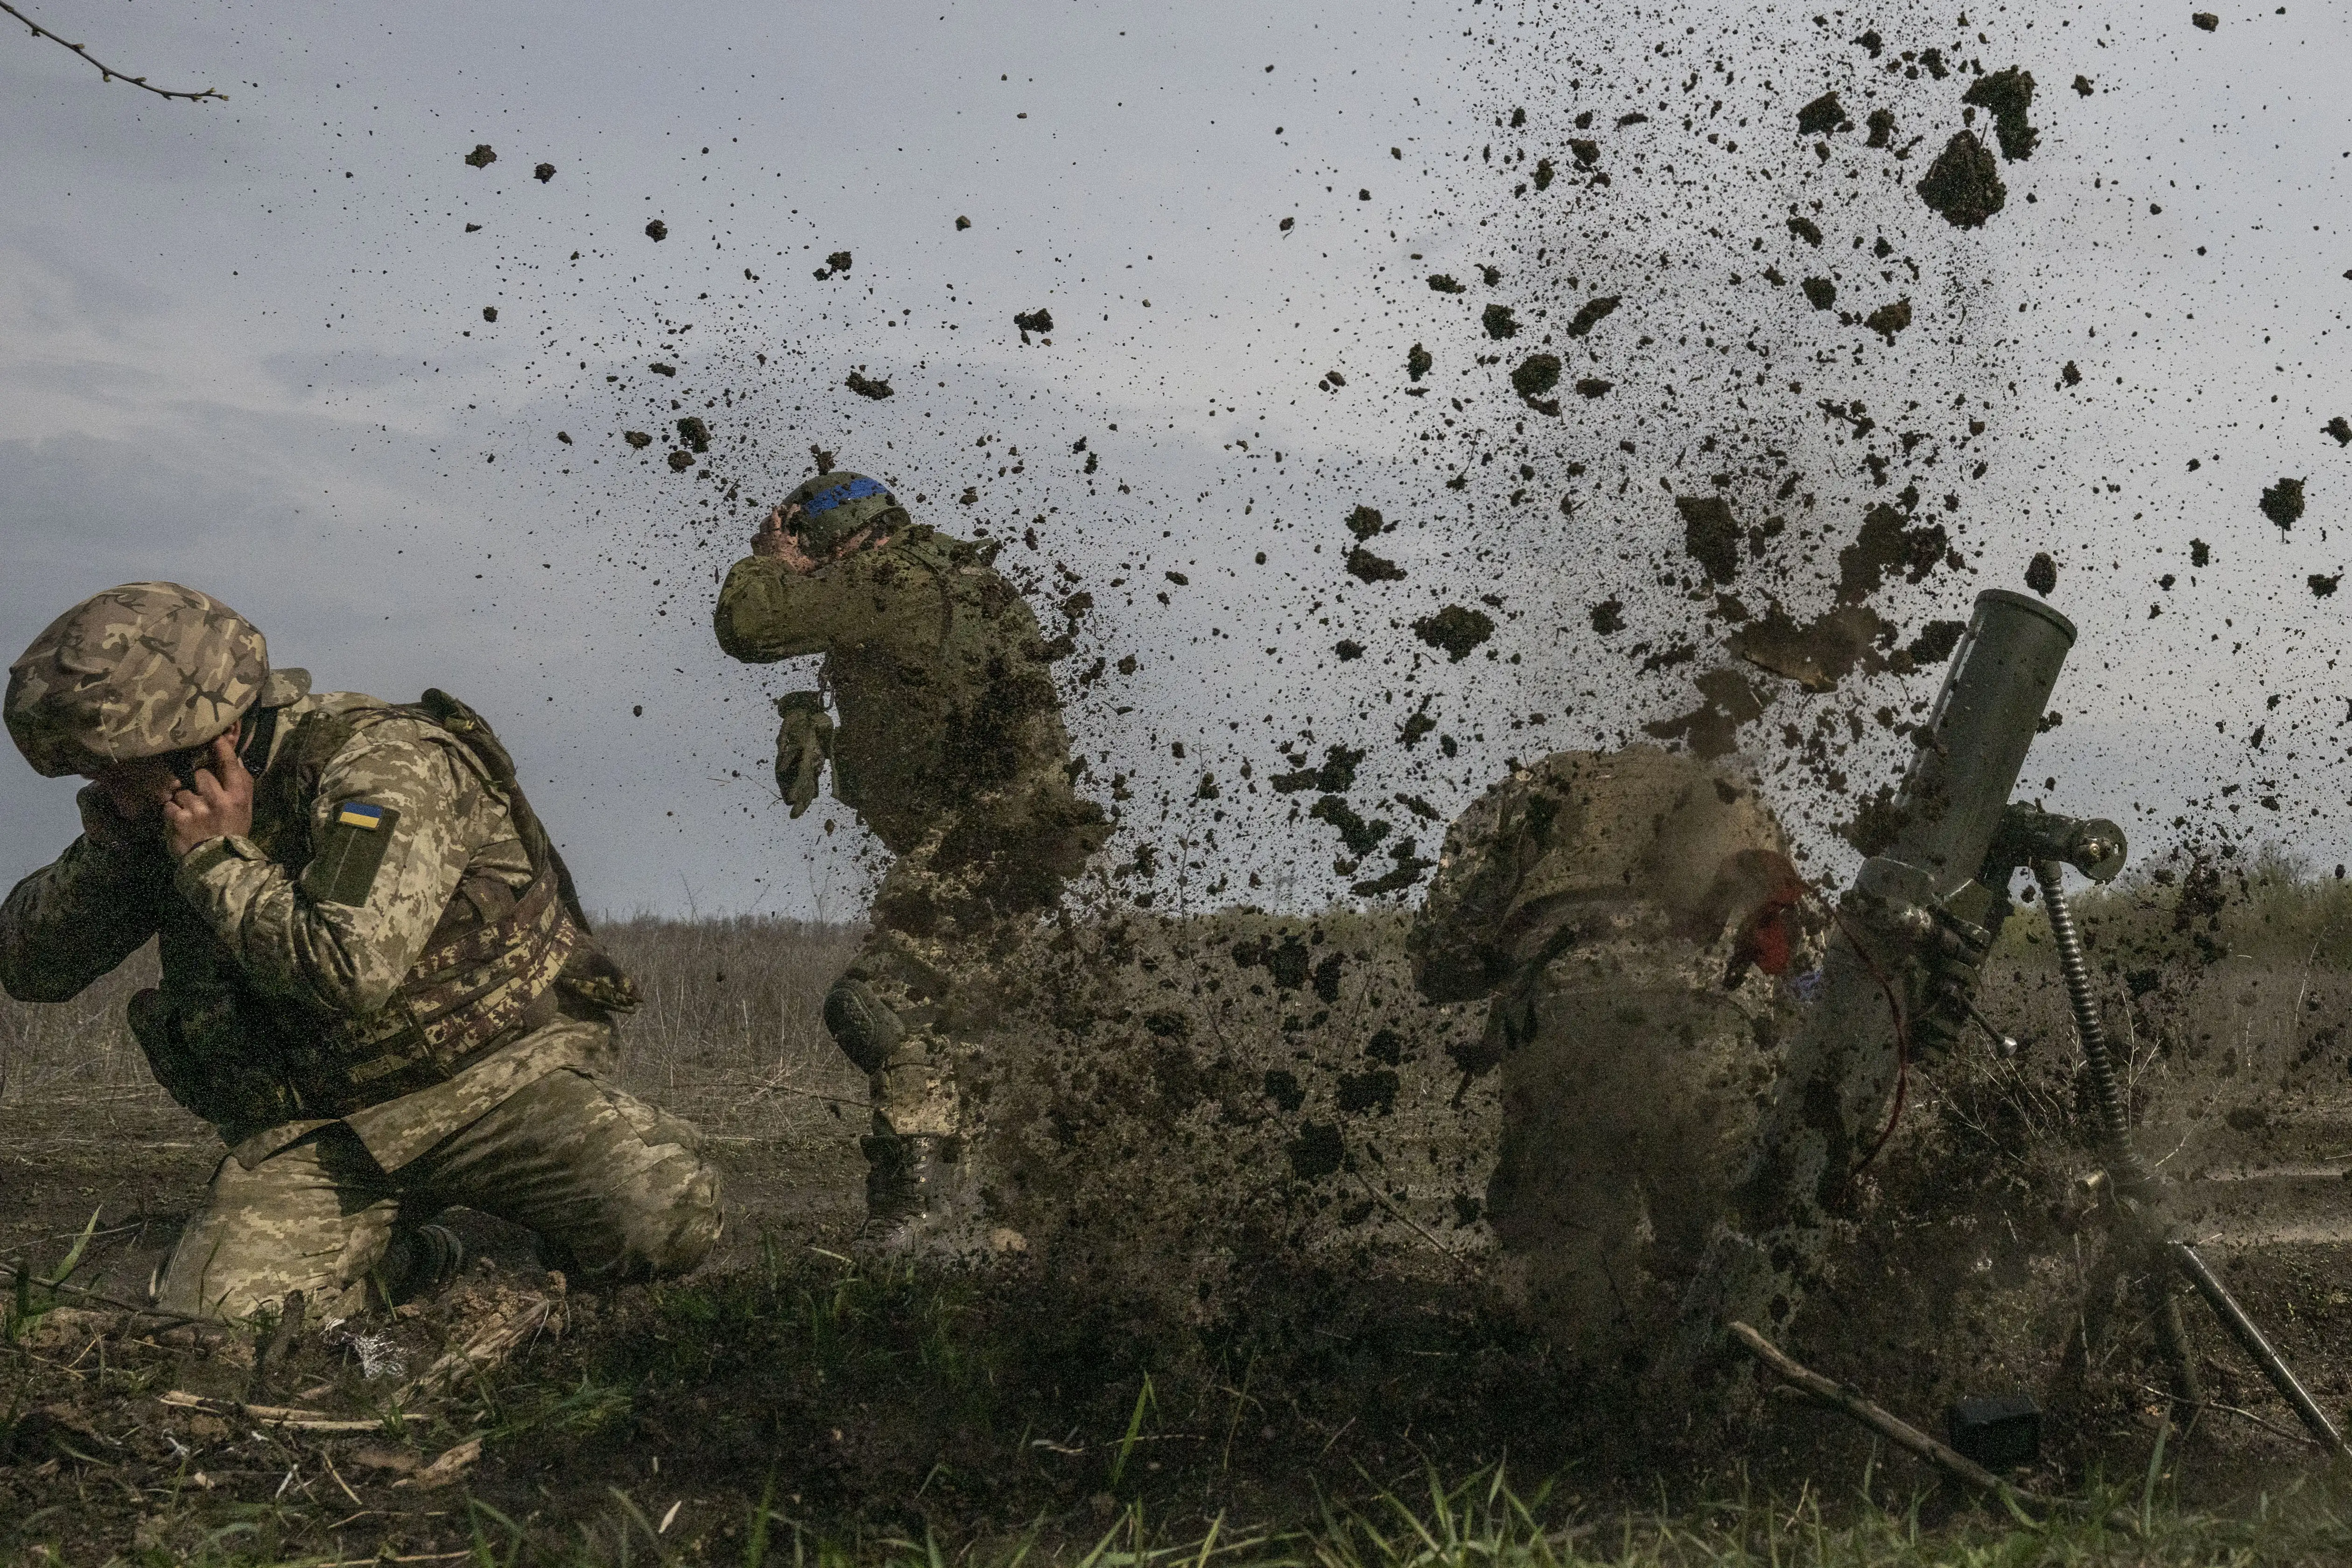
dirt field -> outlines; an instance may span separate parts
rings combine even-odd
[[[1564,1357],[1485,1288],[1491,1243],[1477,1206],[1496,1124],[1492,1082],[1457,1070],[1482,1010],[1425,1008],[1409,994],[1397,917],[1233,915],[1089,927],[1045,944],[1031,977],[1035,1040],[1003,1043],[1000,1112],[1053,1131],[1024,1144],[1034,1250],[982,1275],[873,1277],[839,1257],[860,1210],[862,1087],[816,1025],[820,996],[854,946],[854,932],[773,922],[615,926],[613,944],[651,994],[629,1032],[630,1085],[704,1125],[730,1196],[722,1255],[692,1281],[603,1295],[557,1291],[521,1236],[480,1216],[457,1216],[486,1262],[373,1350],[317,1336],[268,1344],[129,1317],[90,1299],[29,1291],[13,1305],[0,1393],[0,1554],[230,1561],[625,1560],[633,1552],[731,1563],[784,1548],[895,1555],[890,1541],[1075,1556],[1116,1534],[1122,1552],[1303,1553],[1302,1529],[1352,1560],[1401,1561],[1412,1541],[1355,1535],[1351,1510],[1393,1508],[1563,1552],[1576,1521],[1666,1505],[1727,1561],[1763,1560],[1780,1514],[1724,1498],[1828,1496],[1830,1528],[1802,1560],[1914,1561],[1862,1498],[1901,1509],[1916,1492],[1955,1542],[1983,1528],[1926,1472],[1825,1414],[1774,1402],[1735,1449],[1698,1422],[1682,1451],[1639,1447],[1636,1383]],[[1930,1428],[1954,1395],[2030,1389],[2050,1412],[2044,1463],[2023,1479],[2053,1492],[2151,1476],[2150,1521],[2179,1505],[2223,1508],[2235,1522],[2190,1529],[2179,1560],[2238,1547],[2252,1492],[2294,1493],[2315,1464],[2291,1417],[2192,1303],[2189,1316],[2213,1404],[2171,1429],[2146,1326],[2106,1258],[2065,1005],[2036,918],[2015,921],[1988,974],[1984,1008],[2028,1042],[2014,1065],[1969,1052],[1915,1069],[1903,1127],[1857,1201],[1849,1259],[1790,1348]],[[2133,1051],[2136,1112],[2226,1276],[2333,1412],[2352,1401],[2346,1172],[2352,1171],[2352,899],[2271,871],[2084,900],[2112,1029]],[[0,1014],[0,1256],[51,1269],[96,1215],[75,1286],[133,1302],[198,1195],[218,1147],[151,1087],[116,1018],[129,972],[74,1005]],[[1698,1561],[1675,1524],[1614,1541],[1603,1561]],[[2330,1561],[2342,1528],[2311,1505],[2275,1560]],[[469,1341],[487,1371],[425,1373]],[[2018,1561],[2110,1560],[2084,1541]],[[1265,959],[1297,943],[1295,982]],[[1429,1485],[1486,1478],[1448,1502]]]

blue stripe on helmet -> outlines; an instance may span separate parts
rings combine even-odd
[[[885,486],[869,478],[858,477],[843,484],[813,493],[802,505],[805,513],[814,514],[824,512],[853,500],[877,495],[889,500],[889,492]]]

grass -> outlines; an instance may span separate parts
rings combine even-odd
[[[2093,1519],[2032,1525],[1986,1516],[1824,1418],[1776,1411],[1732,1447],[1684,1457],[1665,1489],[1622,1442],[1622,1391],[1559,1357],[1527,1323],[1489,1313],[1469,1285],[1478,1229],[1412,1185],[1491,1125],[1493,1101],[1459,1098],[1445,1042],[1477,1028],[1475,1008],[1413,1037],[1394,917],[1293,920],[1315,963],[1346,952],[1328,995],[1235,953],[1286,921],[1232,913],[1135,923],[1069,961],[1102,987],[1071,1091],[1126,1119],[1066,1124],[1074,1158],[1151,1154],[1150,1184],[1104,1194],[1087,1225],[1204,1214],[1187,1162],[1224,1148],[1265,1175],[1264,1226],[1248,1237],[1168,1232],[1184,1272],[1139,1283],[1014,1269],[994,1278],[861,1270],[786,1235],[695,1280],[581,1300],[570,1332],[366,1439],[425,1459],[478,1436],[485,1454],[458,1488],[420,1494],[359,1466],[360,1437],[199,1433],[155,1412],[182,1360],[120,1336],[57,1352],[39,1337],[55,1301],[34,1287],[6,1302],[9,1345],[0,1347],[0,1563],[444,1563],[1076,1565],[1767,1564],[2332,1563],[2352,1561],[2352,1529],[2339,1494],[2278,1458],[2218,1481],[2204,1451],[2115,1450],[2131,1479],[2104,1486],[2074,1461],[2054,1487],[2097,1500]],[[2114,1026],[2149,1098],[2200,1051],[2234,1051],[2267,1084],[2326,1044],[2352,969],[2352,888],[2272,863],[2193,867],[2081,896],[2077,904]],[[860,1089],[817,1024],[822,993],[856,945],[856,930],[774,921],[635,921],[604,928],[649,998],[628,1029],[627,1083],[723,1138],[776,1139],[778,1106],[856,1105]],[[165,1107],[118,1020],[147,957],[60,1008],[0,1005],[0,1108],[79,1116],[90,1105]],[[2063,1048],[2033,1047],[2023,1065],[1948,1069],[1943,1091],[1990,1144],[2063,1143],[2079,1119]],[[1988,974],[1987,1010],[2063,1047],[2065,1023],[2042,921],[2029,906],[2006,932]],[[1339,1122],[1319,1072],[1364,1069],[1365,1041],[1384,1026],[1409,1032],[1396,1103]],[[1308,1184],[1290,1179],[1293,1125],[1265,1110],[1278,1068],[1305,1117],[1340,1124],[1356,1165]],[[2033,1214],[2033,1174],[2003,1155],[1969,1163],[2003,1213]],[[36,1262],[53,1277],[98,1198],[76,1194]],[[1340,1244],[1386,1223],[1378,1196],[1411,1210],[1386,1255]],[[2282,1322],[2299,1356],[2335,1329]]]

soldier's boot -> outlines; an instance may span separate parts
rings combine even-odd
[[[884,1133],[862,1139],[860,1147],[867,1161],[867,1214],[854,1246],[861,1256],[879,1261],[953,1261],[985,1250],[964,1159],[964,1140],[951,1135]]]
[[[454,1231],[434,1223],[396,1227],[376,1272],[387,1305],[430,1298],[454,1282],[463,1269],[467,1256],[465,1245]]]

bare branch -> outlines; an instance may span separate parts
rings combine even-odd
[[[129,76],[107,67],[91,56],[83,45],[69,42],[36,23],[6,0],[0,0],[0,10],[26,26],[35,36],[48,39],[73,52],[100,72],[103,80],[110,81],[120,79],[162,98],[196,101],[205,100],[226,100],[226,95],[211,89],[195,91],[174,91],[153,87],[142,77]]]

